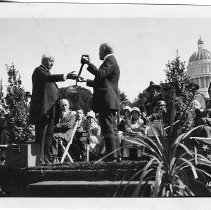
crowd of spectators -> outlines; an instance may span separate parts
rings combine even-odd
[[[107,154],[104,139],[101,130],[98,114],[91,110],[86,113],[80,108],[76,110],[72,110],[67,99],[62,99],[59,104],[60,110],[58,122],[54,126],[54,131],[52,145],[50,145],[52,153],[52,157],[51,161],[54,163],[58,163],[62,155],[61,143],[66,145],[70,140],[73,129],[77,120],[77,127],[69,152],[74,161],[83,161],[87,160],[87,151],[89,156],[89,160],[97,160]],[[131,145],[132,143],[126,139],[138,135],[146,135],[150,136],[150,132],[147,128],[148,124],[152,124],[156,121],[161,120],[165,128],[168,127],[167,118],[167,110],[166,103],[152,87],[151,88],[152,92],[159,96],[155,101],[155,95],[153,95],[153,105],[148,103],[145,107],[131,107],[127,105],[116,115],[117,126],[120,141],[122,158],[124,160],[141,160],[144,151],[141,149],[135,149]],[[193,100],[194,118],[194,126],[202,125],[206,126],[198,130],[197,131],[196,136],[211,137],[211,111],[206,107],[202,107],[198,100]],[[7,116],[8,112],[6,103],[1,102],[0,107],[0,145],[6,145],[10,144],[9,133],[7,123]],[[0,162],[4,162],[5,158],[5,150],[0,148]],[[154,89],[159,89],[158,85],[154,85]],[[145,110],[147,106],[149,110]]]

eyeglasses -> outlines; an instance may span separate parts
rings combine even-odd
[[[165,107],[167,105],[164,104],[160,104],[162,105],[158,105],[158,107]]]

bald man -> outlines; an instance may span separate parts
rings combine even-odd
[[[53,136],[53,132],[55,112],[55,105],[58,99],[58,88],[55,82],[64,81],[67,79],[71,79],[76,80],[78,76],[72,72],[66,75],[62,74],[58,74],[52,75],[50,71],[54,63],[54,58],[50,55],[46,54],[41,57],[41,65],[34,70],[32,77],[32,95],[30,107],[30,117],[31,121],[35,126],[35,138],[36,142],[40,144],[40,164],[50,163],[50,158],[52,154],[50,150],[52,142]]]

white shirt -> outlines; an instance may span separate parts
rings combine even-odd
[[[107,59],[105,58],[109,58],[108,57],[113,55],[114,54],[109,54],[104,57],[104,61]]]

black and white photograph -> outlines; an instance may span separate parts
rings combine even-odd
[[[71,201],[74,209],[140,209],[139,201],[151,203],[144,209],[154,209],[157,198],[162,201],[168,197],[168,203],[173,202],[172,209],[187,209],[196,207],[195,201],[211,197],[211,6],[205,1],[181,1],[173,3],[149,1],[83,1],[14,1],[5,1],[0,3],[0,172],[0,197],[5,208],[12,208],[16,202],[21,209],[26,207],[19,199],[24,199],[28,206],[31,202],[36,208],[46,207],[50,199],[52,208],[71,208]],[[187,204],[189,198],[194,198],[193,203]],[[128,207],[132,201],[133,207]]]

